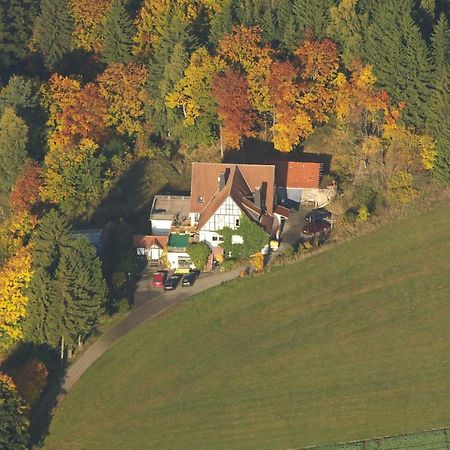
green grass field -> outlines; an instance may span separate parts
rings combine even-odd
[[[54,418],[46,444],[47,449],[190,449],[194,450],[237,449],[286,449],[416,431],[450,424],[450,208],[448,204],[425,214],[415,215],[290,266],[274,269],[268,275],[240,280],[204,293],[155,321],[144,324],[118,343],[87,372],[69,394]]]

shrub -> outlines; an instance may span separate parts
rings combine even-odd
[[[356,220],[358,222],[365,222],[368,220],[369,216],[369,212],[367,207],[365,206],[361,206],[358,210],[358,214]]]
[[[411,202],[417,195],[417,190],[413,186],[413,178],[412,174],[406,171],[400,171],[394,175],[389,178],[387,183],[388,191],[388,198],[390,202],[394,204],[399,203],[406,204]]]
[[[209,255],[211,251],[208,245],[203,242],[194,244],[190,244],[187,249],[187,253],[188,253],[193,263],[198,270],[202,270],[205,268]]]
[[[224,248],[225,254],[230,255],[235,258],[247,258],[259,251],[268,243],[268,236],[261,226],[251,220],[246,216],[242,214],[240,221],[239,229],[235,230],[227,227],[217,232],[224,237],[224,242],[220,245]],[[241,244],[233,244],[233,236],[241,236],[243,243]]]
[[[36,403],[47,383],[48,371],[45,365],[41,362],[34,358],[33,358],[21,366],[13,368],[10,372],[10,374],[14,381],[18,392],[25,401],[32,406]]]
[[[231,258],[224,260],[221,266],[221,271],[228,271],[234,269],[239,263],[240,262],[236,259],[234,258]]]
[[[251,257],[250,262],[253,266],[255,271],[258,272],[260,272],[264,270],[264,264],[265,260],[264,255],[260,252],[257,253]]]

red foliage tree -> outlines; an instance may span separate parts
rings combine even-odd
[[[216,75],[213,81],[213,93],[217,103],[217,113],[222,122],[222,136],[225,146],[232,148],[239,148],[243,137],[250,137],[255,135],[254,131],[256,119],[256,115],[250,102],[247,81],[243,75],[231,69],[227,69],[224,74],[220,74]]]
[[[17,178],[10,194],[10,205],[13,212],[17,213],[25,211],[30,211],[39,203],[40,199],[39,192],[40,188],[43,184],[44,178],[44,174],[42,168],[36,163],[28,163],[25,167],[23,175]]]

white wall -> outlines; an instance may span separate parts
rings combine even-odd
[[[157,220],[153,219],[152,218],[151,223],[152,234],[158,236],[164,236],[169,235],[172,223],[172,220]]]
[[[168,252],[167,254],[167,258],[171,269],[178,269],[179,267],[179,258],[185,258],[190,259],[189,255],[187,253],[183,252]],[[193,266],[191,263],[191,268],[193,268]]]
[[[206,231],[202,229],[201,228],[199,235],[199,239],[201,242],[205,242],[212,248],[218,247],[219,245],[222,241],[222,235],[221,237],[218,233],[211,231]]]
[[[239,228],[236,224],[236,220],[240,220],[241,214],[241,210],[231,197],[228,197],[223,203],[216,211],[202,228],[202,230],[209,231],[215,231],[223,229],[226,226],[232,229]]]

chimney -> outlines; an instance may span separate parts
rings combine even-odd
[[[229,169],[224,170],[226,171],[220,173],[218,177],[219,191],[221,191],[225,187],[229,173]]]
[[[254,198],[254,203],[257,208],[262,209],[261,200],[261,188],[259,187],[257,187],[255,191]]]

